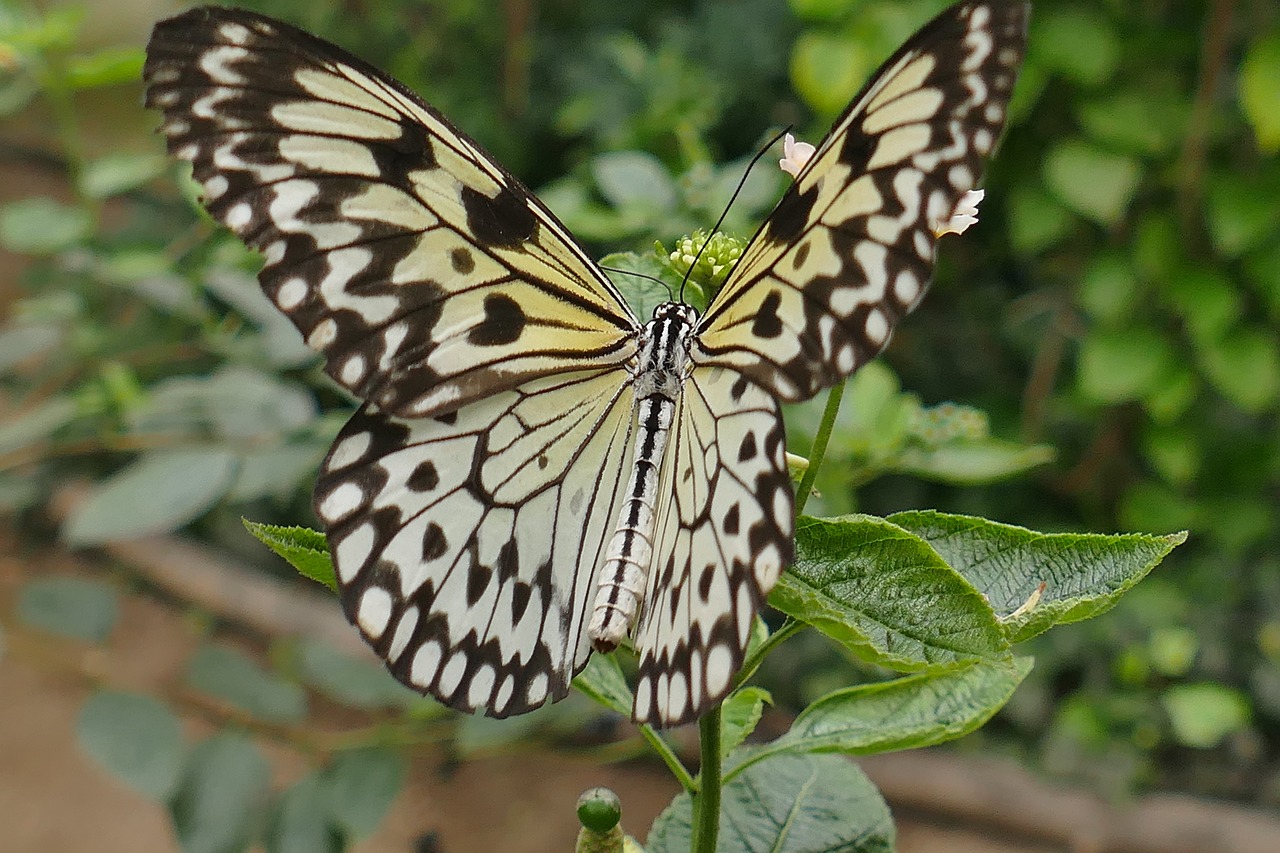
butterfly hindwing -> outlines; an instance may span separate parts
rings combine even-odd
[[[1025,48],[1028,4],[1001,0],[973,0],[949,8],[913,36],[877,72],[832,129],[745,250],[740,261],[701,319],[694,361],[733,367],[785,400],[802,400],[846,377],[884,348],[896,323],[921,300],[933,272],[937,226],[949,218],[961,196],[976,185],[1003,126],[1015,79]]]
[[[654,554],[644,606],[634,633],[639,658],[634,713],[635,719],[667,726],[691,721],[727,694],[741,665],[756,613],[793,555],[793,494],[785,460],[785,439],[778,403],[771,395],[731,370],[698,367],[688,376],[678,406],[659,482],[670,484],[658,494]]]
[[[267,258],[259,278],[267,295],[299,328],[310,345],[325,356],[327,373],[353,393],[391,414],[426,416],[551,373],[625,361],[632,355],[637,324],[614,287],[542,205],[474,143],[401,85],[325,41],[250,12],[209,7],[158,23],[147,49],[148,104],[164,110],[163,130],[172,153],[191,162],[209,212]]]
[[[399,679],[461,710],[481,708],[498,717],[521,713],[564,696],[591,651],[584,631],[606,542],[616,521],[631,453],[632,390],[622,374],[609,370],[546,377],[489,397],[444,417],[401,420],[364,407],[342,430],[322,469],[315,495],[317,514],[325,522],[346,612]]]

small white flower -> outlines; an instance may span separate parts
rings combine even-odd
[[[814,145],[804,142],[797,142],[791,133],[787,133],[784,138],[784,157],[779,160],[779,168],[797,178],[799,173],[807,164],[816,150]]]
[[[958,201],[949,219],[934,224],[934,235],[939,238],[945,234],[952,233],[961,234],[969,227],[978,221],[978,204],[984,199],[985,190],[969,190]]]

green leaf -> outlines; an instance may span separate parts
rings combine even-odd
[[[141,154],[125,152],[115,152],[87,162],[80,177],[82,191],[90,198],[103,199],[135,189],[164,173],[167,167],[167,158],[159,154]]]
[[[1165,290],[1198,346],[1211,346],[1219,340],[1243,312],[1241,289],[1219,270],[1207,267],[1192,267],[1181,271],[1170,279]]]
[[[94,642],[101,642],[107,639],[114,627],[117,617],[117,598],[114,590],[99,582],[68,576],[38,577],[24,584],[19,595],[16,614],[27,625],[62,636]]]
[[[287,443],[273,446],[256,447],[243,453],[235,480],[227,495],[227,500],[234,503],[248,502],[266,498],[285,500],[299,492],[300,487],[313,480],[328,448],[316,441],[304,444]]]
[[[573,681],[572,686],[600,704],[624,716],[630,716],[633,704],[633,696],[615,656],[611,654],[592,654],[586,666]]]
[[[367,837],[377,828],[404,784],[407,767],[405,759],[391,750],[378,747],[370,747],[345,751],[339,754],[323,773],[324,794],[328,810],[335,823],[342,827],[349,839],[358,840]]]
[[[1171,686],[1160,696],[1175,736],[1179,742],[1187,746],[1206,749],[1215,747],[1228,736],[1247,727],[1250,721],[1251,709],[1247,696],[1235,689],[1219,684],[1204,682]]]
[[[220,646],[204,646],[196,652],[188,662],[185,679],[190,688],[203,692],[268,722],[283,723],[295,723],[304,719],[307,711],[306,695],[301,687],[261,668],[257,663],[238,651]]]
[[[145,60],[145,53],[139,48],[114,47],[102,49],[90,54],[71,57],[66,63],[66,82],[71,88],[80,89],[119,84],[132,84],[140,78]]]
[[[1102,14],[1092,9],[1070,6],[1040,8],[1032,18],[1028,62],[1054,70],[1076,83],[1084,85],[1096,85],[1110,80],[1117,71],[1121,54],[1120,38]]]
[[[252,535],[284,559],[302,575],[327,587],[337,593],[337,585],[327,540],[322,532],[302,527],[286,527],[259,523],[242,518],[244,525]]]
[[[310,639],[302,642],[299,660],[299,675],[305,682],[336,702],[351,707],[366,710],[420,708],[425,705],[435,705],[433,701],[422,696],[399,682],[379,663],[370,658],[357,660],[340,653],[321,641]]]
[[[91,218],[86,210],[45,197],[35,197],[13,202],[0,206],[0,246],[18,254],[51,255],[72,247],[89,238],[93,227]]]
[[[1239,71],[1238,94],[1243,113],[1253,128],[1259,148],[1264,152],[1273,154],[1280,150],[1280,31],[1273,30],[1249,45]]]
[[[50,439],[60,430],[74,421],[80,413],[78,403],[69,395],[56,395],[0,424],[0,454],[9,454]]]
[[[961,485],[978,485],[1000,481],[1053,461],[1055,454],[1053,447],[1048,445],[1027,446],[995,438],[978,440],[949,442],[933,447],[906,447],[899,456],[894,466],[899,471],[926,479]]]
[[[180,721],[165,705],[148,696],[110,691],[101,691],[94,694],[83,707],[77,723],[77,737],[81,748],[102,766],[136,790],[157,801],[166,801],[177,788],[186,754]]]
[[[673,289],[679,286],[679,279],[674,277],[671,268],[653,253],[620,252],[608,255],[601,259],[600,264],[619,270],[625,270],[636,275],[613,272],[609,273],[637,317],[650,317],[657,306],[670,300],[672,291],[663,285],[664,280]],[[652,276],[662,280],[658,282],[642,276]]]
[[[859,90],[863,82],[875,67],[875,60],[867,46],[861,41],[818,31],[808,31],[800,34],[794,43],[790,65],[790,75],[795,89],[808,106],[821,116],[832,116],[838,114]]]
[[[1080,214],[1103,226],[1115,225],[1121,220],[1138,187],[1142,172],[1139,162],[1131,157],[1110,153],[1083,141],[1069,140],[1061,143],[1045,156],[1045,178],[1047,187],[1066,205]]]
[[[1215,248],[1226,258],[1236,258],[1255,248],[1274,242],[1280,223],[1280,206],[1275,203],[1276,190],[1275,181],[1261,181],[1256,177],[1251,178],[1236,174],[1230,173],[1218,176],[1209,187],[1206,212],[1208,228]]]
[[[1188,111],[1187,106],[1178,93],[1169,88],[1155,88],[1143,86],[1109,94],[1080,104],[1078,109],[1081,123],[1090,138],[1108,148],[1119,152],[1155,156],[1166,155],[1173,150],[1183,135]]]
[[[780,578],[769,600],[774,607],[822,631],[864,659],[895,669],[910,671],[951,667],[978,659],[998,660],[1008,656],[1008,643],[988,603],[923,540],[884,519],[858,515],[831,519],[800,518],[797,523],[796,542],[798,555],[794,565]]]
[[[1019,254],[1029,255],[1038,253],[1063,239],[1070,234],[1076,221],[1068,209],[1045,192],[1041,187],[1028,182],[1014,187],[1009,195],[1008,227],[1010,243]]]
[[[324,793],[324,786],[318,774],[309,774],[282,794],[275,806],[266,840],[267,853],[342,853],[346,848],[338,829],[331,824]]]
[[[721,731],[720,754],[721,758],[726,757],[749,737],[760,721],[765,703],[772,703],[772,696],[761,687],[749,686],[734,691],[724,700],[721,710]]]
[[[1143,295],[1142,287],[1134,271],[1132,261],[1125,253],[1112,251],[1098,253],[1091,261],[1081,277],[1078,289],[1078,302],[1096,320],[1110,326],[1127,326],[1137,311]]]
[[[238,462],[236,454],[223,448],[211,446],[151,451],[144,454],[90,491],[86,498],[71,511],[62,529],[62,538],[71,545],[84,546],[134,538],[175,529],[200,516],[225,495],[233,480]]]
[[[199,744],[192,753],[178,791],[170,806],[178,840],[184,853],[240,853],[247,845],[263,812],[270,779],[270,767],[253,743],[241,735],[223,732]]]
[[[740,853],[888,853],[894,850],[895,830],[887,805],[873,785],[855,764],[838,756],[781,755],[753,765],[723,786],[720,821],[720,848]],[[655,820],[645,845],[646,853],[687,853],[691,848],[692,805],[688,793],[681,793]]]
[[[1094,329],[1083,340],[1080,351],[1077,382],[1083,395],[1101,403],[1114,403],[1141,398],[1158,387],[1163,377],[1175,367],[1177,358],[1169,342],[1155,328],[1141,328],[1108,330]]]
[[[1183,533],[1164,535],[1045,534],[978,518],[927,511],[896,513],[889,520],[927,540],[950,565],[974,584],[1001,616],[1011,642],[1022,642],[1056,625],[1091,618],[1111,608],[1121,596],[1159,564],[1187,535]],[[1035,606],[1013,617],[1043,583],[1044,591]]]
[[[1221,393],[1247,412],[1259,413],[1273,406],[1280,393],[1280,351],[1275,333],[1267,329],[1244,327],[1230,331],[1214,344],[1197,351],[1201,364],[1209,380]]]
[[[63,342],[64,332],[55,324],[25,323],[12,325],[0,331],[0,374],[10,373],[13,368],[47,352]]]
[[[784,736],[749,753],[735,769],[725,773],[729,779],[742,768],[775,755],[837,752],[853,756],[929,746],[957,739],[977,729],[1006,703],[1031,668],[1031,658],[1017,658],[997,664],[976,663],[956,671],[935,674],[925,673],[833,691],[815,701],[802,711]]]
[[[313,393],[299,385],[261,371],[239,366],[227,366],[208,376],[178,376],[161,380],[152,387],[146,403],[130,414],[130,429],[144,434],[167,431],[178,432],[212,432],[216,437],[236,442],[249,441],[261,442],[309,426],[318,415]]]
[[[662,162],[652,154],[638,151],[615,151],[597,155],[591,162],[592,175],[601,193],[608,202],[619,209],[637,206],[656,211],[668,211],[676,205],[676,192],[674,182]]]

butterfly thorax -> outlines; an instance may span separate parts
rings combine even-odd
[[[655,511],[662,459],[688,367],[690,346],[698,316],[691,306],[670,301],[658,306],[641,332],[633,383],[635,397],[634,414],[635,448],[632,469],[622,508],[599,578],[593,617],[588,630],[593,646],[600,651],[612,651],[629,632],[641,608],[652,558]]]

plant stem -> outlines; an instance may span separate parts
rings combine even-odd
[[[801,514],[813,487],[817,472],[822,462],[834,425],[846,384],[842,382],[832,387],[829,393],[825,409],[809,455],[809,464],[797,488],[795,512],[797,516]]]
[[[699,719],[701,767],[697,782],[698,788],[693,797],[692,853],[715,853],[717,844],[722,779],[720,750],[721,730],[721,706],[717,703]]]
[[[640,734],[665,763],[687,793],[693,794],[696,790],[698,783],[683,764],[670,745],[648,724],[639,725]]]

